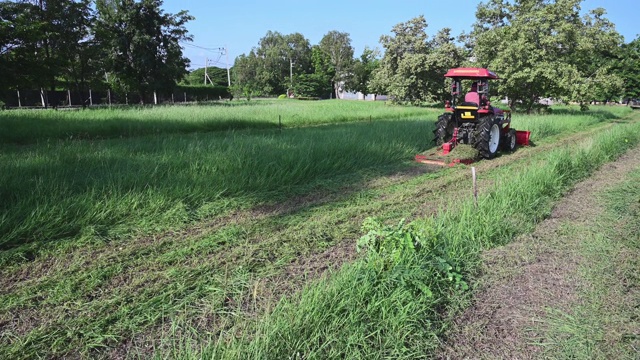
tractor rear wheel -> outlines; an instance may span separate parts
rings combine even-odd
[[[451,140],[452,139],[455,127],[455,124],[452,117],[452,114],[446,113],[439,116],[437,121],[435,130],[433,132],[435,137],[434,139],[435,145],[439,146]]]
[[[481,156],[487,159],[491,159],[496,156],[500,141],[500,134],[501,130],[499,122],[490,116],[486,116],[479,119],[478,123],[473,134],[474,144],[474,148],[477,149]]]

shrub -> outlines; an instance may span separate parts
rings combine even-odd
[[[220,98],[230,98],[231,96],[230,92],[228,87],[224,86],[214,86],[192,85],[177,85],[174,91],[180,94],[185,92],[200,101],[205,100],[216,100]]]

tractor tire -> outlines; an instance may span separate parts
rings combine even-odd
[[[516,136],[516,132],[514,129],[510,129],[508,133],[504,138],[504,142],[502,144],[502,149],[506,151],[512,152],[516,150],[517,144]]]
[[[490,159],[494,158],[498,150],[500,142],[500,135],[501,129],[499,121],[494,120],[494,118],[490,116],[486,116],[479,119],[478,123],[473,133],[474,147],[483,158]]]
[[[451,140],[453,136],[455,125],[452,114],[446,113],[439,116],[437,121],[435,130],[433,131],[434,135],[434,141],[437,146],[439,146]]]

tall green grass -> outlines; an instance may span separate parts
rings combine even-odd
[[[307,188],[331,178],[351,174],[353,182],[357,181],[359,170],[397,164],[409,159],[428,144],[433,122],[417,120],[398,120],[273,131],[247,131],[204,134],[151,136],[132,139],[117,139],[102,141],[78,141],[56,142],[32,146],[5,146],[0,153],[0,237],[0,250],[22,244],[82,236],[94,236],[109,238],[136,228],[151,230],[219,214],[229,209],[230,202],[240,207],[244,204],[255,204],[289,196],[298,188]]]
[[[2,197],[14,201],[1,212],[6,220],[18,209],[32,228],[22,228],[24,238],[15,238],[16,243],[5,243],[0,255],[0,267],[8,285],[1,296],[0,325],[10,328],[0,334],[0,352],[9,358],[30,357],[101,356],[137,336],[155,343],[167,326],[177,330],[164,339],[170,348],[172,339],[183,336],[171,358],[201,356],[192,351],[205,332],[241,333],[243,324],[255,324],[243,306],[270,307],[272,297],[258,288],[303,253],[320,250],[354,234],[354,219],[374,211],[396,219],[398,213],[412,213],[411,206],[403,205],[406,211],[391,210],[386,204],[398,205],[417,183],[447,176],[447,171],[396,184],[399,189],[386,193],[389,187],[360,191],[356,185],[391,170],[413,158],[416,146],[423,150],[430,142],[432,122],[420,119],[287,129],[282,131],[250,130],[188,135],[161,135],[101,141],[53,141],[23,146],[5,145],[0,150],[0,180],[12,179],[6,192],[1,181]],[[372,331],[387,346],[403,336],[387,334],[377,326],[401,330],[411,320],[418,330],[426,323],[436,331],[442,326],[431,318],[449,299],[436,297],[448,289],[449,277],[462,289],[466,286],[463,269],[441,250],[428,267],[414,261],[406,261],[407,274],[387,258],[403,260],[406,242],[401,242],[391,256],[379,256],[380,268],[361,265],[370,272],[359,276],[355,291],[363,294],[359,303],[388,312],[388,319],[371,318],[371,325],[357,324],[359,331]],[[222,227],[205,234],[181,232],[167,236],[137,236],[131,241],[84,241],[95,238],[107,240],[139,230],[154,232],[200,218],[214,221],[217,214],[317,190],[317,185],[346,193],[344,199],[279,216],[268,216],[249,225],[223,221]],[[401,234],[398,238],[435,239],[427,235],[415,236],[420,230],[414,225],[388,228],[370,221],[366,229]],[[348,297],[335,305],[349,324],[362,320],[361,313],[351,311]],[[418,294],[425,294],[421,301],[398,308],[403,314],[387,310],[397,293],[406,303]],[[229,357],[247,352],[232,343],[231,348],[209,348],[206,353]],[[443,280],[442,291],[426,285],[422,273]],[[75,224],[74,232],[47,238],[65,224]],[[354,332],[350,351],[357,352],[363,337]],[[513,168],[500,168],[497,178],[511,179]],[[411,314],[418,311],[431,317],[418,323]],[[22,322],[23,316],[30,317],[23,330],[10,327]],[[399,283],[410,284],[410,291],[396,290]],[[379,300],[380,305],[366,305],[369,297]],[[31,241],[16,249],[5,250],[25,240]],[[354,278],[346,276],[341,292]],[[351,293],[334,292],[336,300]],[[420,341],[410,335],[404,332],[406,341]],[[395,267],[396,278],[384,275]],[[582,130],[577,119],[571,131]],[[344,207],[344,212],[336,216],[334,209]],[[555,115],[539,120],[555,122]],[[381,279],[379,283],[364,283],[368,279]],[[133,347],[146,355],[145,346]],[[300,333],[313,338],[315,333],[306,331]],[[403,351],[400,340],[394,351]],[[13,224],[23,226],[17,216]],[[164,346],[160,356],[168,357]]]
[[[518,113],[513,113],[513,126],[518,130],[527,130],[531,131],[531,138],[534,142],[559,134],[572,131],[613,119],[623,117],[631,112],[630,107],[612,106],[608,106],[594,107],[590,110],[586,112],[578,110],[576,107],[564,106],[558,106],[553,108],[553,115],[525,115]]]
[[[174,225],[218,215],[233,208],[245,207],[282,198],[340,176],[351,176],[351,182],[357,182],[363,169],[396,165],[412,159],[414,154],[431,147],[433,122],[420,117],[406,120],[380,120],[338,125],[277,130],[235,130],[202,134],[160,134],[118,139],[77,141],[50,141],[28,145],[4,145],[0,150],[0,250],[26,244],[81,237],[109,239],[136,231],[160,231]],[[608,110],[601,113],[539,117],[518,116],[513,125],[519,129],[531,128],[534,140],[552,132],[575,131],[613,116]],[[382,109],[405,109],[385,106],[379,103],[339,102],[326,102],[332,106],[328,114],[316,115],[318,119],[327,119],[337,112],[350,108],[371,109],[371,104]],[[177,108],[151,108],[112,113],[117,124],[118,114],[141,112],[139,122],[150,121],[154,117],[144,112],[183,111]],[[230,107],[241,109],[286,106],[277,101],[264,104]],[[304,111],[319,110],[325,103],[283,101],[289,104],[313,104]],[[170,117],[159,122],[171,122]]]
[[[202,356],[209,358],[314,359],[331,358],[380,359],[384,358],[407,359],[431,357],[438,344],[438,339],[447,325],[444,314],[456,306],[478,266],[481,250],[509,242],[515,235],[528,230],[548,215],[554,202],[577,181],[587,176],[598,166],[615,158],[640,141],[640,123],[616,127],[574,147],[553,151],[544,159],[531,164],[526,172],[514,173],[508,169],[492,191],[480,197],[477,207],[471,200],[449,205],[451,211],[406,225],[387,226],[371,221],[364,223],[367,234],[359,243],[369,250],[367,258],[354,264],[348,265],[326,279],[309,286],[296,297],[282,301],[272,314],[257,323],[257,333],[240,340],[233,338],[213,343],[202,350]]]
[[[79,110],[22,110],[0,111],[0,143],[16,143],[23,144],[50,139],[94,139],[128,137],[156,134],[185,133],[250,129],[271,129],[281,127],[294,127],[371,120],[403,119],[418,115],[433,119],[440,110],[414,107],[388,106],[381,102],[338,101],[340,100],[308,102],[287,100],[278,101],[239,101],[215,103],[207,105],[140,107],[120,108],[122,107]]]

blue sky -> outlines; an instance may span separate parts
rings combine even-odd
[[[164,11],[175,13],[181,10],[188,10],[196,19],[188,23],[187,28],[194,38],[192,45],[208,48],[228,47],[230,64],[238,55],[248,53],[269,30],[287,34],[298,32],[304,35],[313,44],[317,44],[328,31],[335,30],[350,33],[356,56],[360,55],[365,46],[378,47],[380,35],[389,34],[393,25],[423,14],[429,25],[427,32],[431,36],[444,27],[450,27],[455,37],[464,31],[469,32],[475,20],[475,11],[480,1],[472,0],[410,0],[382,1],[372,0],[364,1],[342,0],[309,1],[275,0],[216,1],[198,0],[164,0]],[[623,35],[626,42],[633,40],[640,32],[636,22],[639,13],[637,0],[586,0],[582,2],[582,11],[601,7],[606,9],[608,19],[615,23],[617,31]],[[191,68],[203,67],[207,57],[219,67],[225,67],[226,58],[215,51],[205,50],[186,45],[184,54],[192,60]]]

